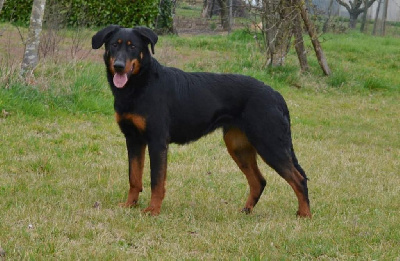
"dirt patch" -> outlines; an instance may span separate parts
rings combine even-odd
[[[102,53],[101,50],[92,50],[91,45],[91,40],[92,34],[88,31],[83,34],[81,32],[79,36],[68,36],[71,32],[61,32],[57,32],[57,39],[43,39],[50,42],[54,41],[53,46],[49,47],[47,51],[42,47],[39,54],[41,59],[51,59],[56,62],[79,60],[85,60],[98,62],[102,62],[102,55],[97,53]],[[11,64],[20,64],[22,60],[25,47],[24,41],[26,41],[28,33],[26,28],[18,28],[14,26],[8,25],[6,26],[0,27],[0,65],[4,66],[4,63]],[[42,37],[51,37],[46,35],[46,31],[42,30]]]
[[[91,47],[91,39],[93,32],[89,30],[84,30],[79,32],[69,31],[61,31],[56,33],[55,39],[48,39],[51,35],[45,30],[42,31],[42,38],[47,37],[44,42],[53,42],[54,46],[42,47],[40,53],[41,60],[50,60],[56,63],[76,61],[90,61],[98,63],[103,63],[103,57],[104,49],[93,50]],[[25,46],[24,42],[27,38],[28,32],[27,28],[20,28],[10,25],[0,25],[0,65],[3,69],[4,67],[13,68],[19,68],[22,61]],[[173,45],[166,40],[162,45],[156,46],[156,53],[155,58],[165,65],[183,68],[185,64],[191,61],[200,59],[204,55],[197,52],[192,52],[189,48],[177,51]],[[193,19],[181,18],[176,19],[177,29],[179,36],[183,37],[200,34],[226,34],[218,24],[215,28],[210,20],[198,18]],[[220,53],[216,52],[213,54],[208,54],[214,57],[218,57]]]

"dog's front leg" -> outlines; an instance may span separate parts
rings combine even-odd
[[[167,167],[167,155],[168,147],[167,142],[162,142],[159,141],[155,142],[150,142],[148,146],[149,146],[150,165],[151,171],[151,198],[150,205],[144,211],[154,216],[158,215],[160,212],[162,201],[164,198],[166,189],[165,188],[166,177]]]
[[[130,187],[127,200],[125,203],[120,203],[120,207],[131,207],[137,205],[139,194],[142,190],[142,179],[144,164],[146,144],[144,142],[140,142],[136,137],[126,136],[126,143],[128,152],[129,166],[129,181]]]

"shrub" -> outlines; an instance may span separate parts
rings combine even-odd
[[[102,26],[110,24],[118,24],[127,27],[132,27],[138,25],[145,25],[150,27],[154,27],[154,23],[158,13],[158,0],[108,0],[104,1],[90,0],[76,0],[72,1],[68,0],[51,0],[47,2],[46,11],[52,9],[48,6],[57,5],[60,9],[58,14],[64,16],[64,26]],[[14,0],[12,1],[6,1],[2,12],[1,21],[11,21],[28,26],[32,7],[33,0]]]
[[[173,28],[173,20],[172,16],[173,12],[174,4],[171,0],[161,0],[159,8],[159,14],[156,20],[156,32],[160,34],[174,33]]]

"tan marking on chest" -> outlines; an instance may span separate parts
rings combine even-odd
[[[119,123],[122,121],[128,121],[132,123],[138,130],[144,132],[146,128],[146,119],[142,116],[137,114],[129,113],[122,113],[124,114],[115,113],[115,117],[118,124]]]

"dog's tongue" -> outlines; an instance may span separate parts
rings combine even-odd
[[[123,88],[127,82],[128,80],[127,74],[126,73],[122,74],[116,73],[113,78],[113,82],[116,87],[119,88]]]

